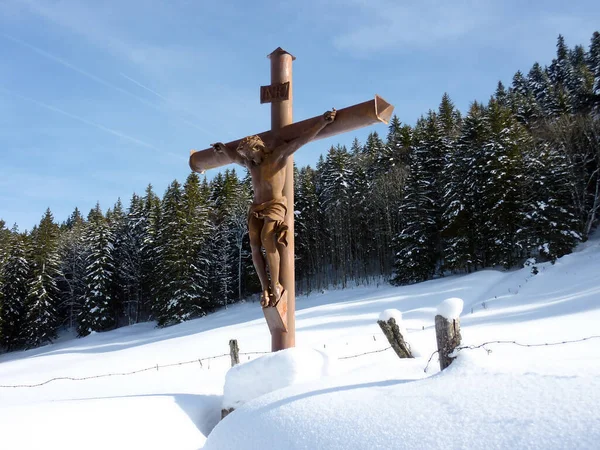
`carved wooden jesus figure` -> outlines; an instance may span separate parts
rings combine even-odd
[[[335,120],[336,109],[323,113],[322,120],[295,139],[287,142],[278,137],[276,132],[265,143],[259,136],[250,136],[243,139],[235,150],[220,142],[212,145],[216,152],[223,152],[233,161],[247,168],[251,174],[254,196],[249,212],[248,223],[253,262],[261,283],[262,293],[260,302],[263,307],[276,306],[286,291],[280,282],[280,262],[283,247],[287,246],[286,235],[288,231],[284,221],[287,210],[287,199],[282,195],[286,179],[286,166],[288,157],[304,145],[313,140],[320,131]],[[261,249],[265,249],[266,263]]]

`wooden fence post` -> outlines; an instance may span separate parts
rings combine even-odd
[[[379,325],[390,344],[396,353],[401,358],[413,358],[410,348],[403,336],[394,317],[388,319],[388,321],[378,320]]]
[[[228,415],[234,411],[234,408],[231,408],[227,409],[222,409],[221,414],[221,420],[222,420]]]
[[[239,363],[239,348],[238,343],[236,339],[232,339],[229,341],[230,353],[231,363],[231,367],[233,367]],[[221,421],[229,414],[234,411],[234,408],[230,408],[226,409],[223,408],[221,411]]]
[[[454,358],[449,356],[454,350],[454,349],[459,346],[461,341],[460,326],[460,321],[458,317],[449,320],[441,315],[435,315],[435,326],[440,366],[440,370],[443,370],[450,365]]]
[[[233,367],[238,364],[239,364],[239,350],[238,343],[236,339],[233,339],[229,341],[230,352],[231,362],[231,367]]]

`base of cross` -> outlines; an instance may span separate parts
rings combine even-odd
[[[276,306],[263,307],[263,312],[271,334],[279,332],[287,332],[287,314],[288,310],[287,293],[285,290]]]

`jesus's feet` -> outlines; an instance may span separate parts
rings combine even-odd
[[[260,303],[263,308],[265,308],[269,306],[270,302],[270,297],[269,292],[268,290],[264,290],[262,293]]]
[[[281,299],[285,292],[285,289],[279,284],[277,284],[275,288],[271,290],[273,291],[271,297],[270,306],[277,306],[277,305]]]

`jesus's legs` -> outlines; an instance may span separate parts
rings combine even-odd
[[[261,233],[261,241],[266,253],[267,262],[271,279],[271,292],[274,304],[270,306],[274,306],[279,302],[283,289],[279,281],[280,265],[280,255],[276,245],[276,231],[275,233],[276,222],[266,218]]]
[[[259,219],[255,217],[251,217],[249,221],[249,236],[253,263],[261,284],[262,293],[260,302],[263,307],[269,306],[269,281],[266,269],[264,256],[263,256],[261,248],[262,245],[261,240],[261,234],[263,226],[263,220]]]

